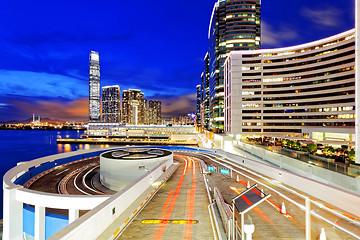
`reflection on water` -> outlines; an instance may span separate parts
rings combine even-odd
[[[65,144],[64,146],[64,150],[65,152],[69,152],[72,151],[71,146],[70,144]]]
[[[89,144],[57,144],[57,153],[61,153],[74,151],[79,150],[86,150],[100,148],[108,148],[112,146],[108,144],[95,145]]]
[[[63,148],[62,144],[57,144],[58,146],[58,153],[59,153],[63,152]]]

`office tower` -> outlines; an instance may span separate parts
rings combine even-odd
[[[124,123],[136,125],[145,124],[146,122],[145,116],[146,118],[145,108],[144,104],[146,104],[144,97],[144,95],[140,90],[130,89],[128,90],[123,91],[122,106],[122,122]]]
[[[117,85],[113,86],[108,86],[102,87],[102,121],[105,122],[120,122],[121,120],[121,108],[120,91],[120,87]]]
[[[196,108],[196,124],[197,126],[201,126],[201,85],[197,85],[196,87],[197,91],[197,95]]]
[[[148,124],[152,124],[159,125],[161,124],[161,101],[151,100],[149,101],[148,114],[149,118],[148,119]]]
[[[209,80],[210,76],[209,71],[209,52],[207,52],[204,58],[204,69],[201,75],[201,101],[200,110],[201,128],[209,130],[210,114],[210,110],[209,105],[210,101],[209,90]]]
[[[209,92],[210,96],[210,128],[216,132],[223,132],[224,116],[224,76],[223,65],[227,56],[234,50],[254,50],[260,48],[260,19],[261,13],[260,4],[260,0],[235,1],[233,0],[220,0],[214,5],[209,28],[209,54],[210,88]]]
[[[100,113],[100,70],[99,53],[94,51],[90,51],[89,73],[89,121],[92,122],[96,122],[100,121],[101,116]]]

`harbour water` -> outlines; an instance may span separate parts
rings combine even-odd
[[[1,186],[1,200],[0,219],[2,219],[3,213],[3,183],[2,179],[4,175],[8,170],[17,165],[18,162],[29,161],[38,158],[59,153],[73,151],[79,149],[89,149],[95,147],[108,147],[108,145],[89,145],[57,144],[56,141],[59,138],[78,138],[85,133],[82,131],[54,131],[32,130],[0,130],[0,151],[1,157],[0,164]]]

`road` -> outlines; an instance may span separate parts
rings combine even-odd
[[[209,154],[182,152],[175,152],[174,160],[182,164],[170,179],[163,186],[148,204],[136,217],[119,238],[121,239],[213,239],[213,232],[212,223],[208,209],[209,200],[204,179],[209,186],[210,196],[210,201],[213,202],[213,192],[215,187],[219,190],[226,203],[231,205],[231,200],[240,193],[247,189],[247,186],[255,184],[267,194],[271,194],[270,198],[246,214],[245,218],[247,223],[253,223],[256,228],[252,239],[305,239],[305,202],[306,194],[259,174],[232,163],[224,158]],[[87,195],[110,194],[114,192],[101,186],[98,179],[99,163],[99,158],[91,158],[69,164],[65,166],[56,167],[47,173],[36,176],[26,184],[32,189],[46,192],[79,195]],[[319,239],[322,227],[328,239],[360,239],[360,225],[353,215],[343,212],[335,206],[331,206],[311,197],[311,239]],[[200,161],[204,162],[209,166],[213,166],[216,171],[204,176],[200,170]],[[68,215],[66,210],[51,210],[47,211],[59,214]],[[227,174],[221,174],[219,169],[233,169]],[[281,213],[283,203],[286,209],[286,213]]]
[[[211,174],[206,176],[210,188],[217,187],[226,202],[231,205],[231,200],[240,193],[247,189],[247,185],[258,184],[258,188],[262,189],[267,194],[271,194],[270,199],[249,212],[245,218],[248,222],[249,220],[254,223],[256,229],[253,236],[254,239],[305,239],[305,202],[304,197],[307,195],[287,186],[283,186],[280,182],[275,182],[258,173],[256,173],[235,165],[230,167],[230,163],[226,159],[216,156],[208,154],[198,154],[184,153],[202,160],[208,165],[213,166],[219,171],[219,169],[229,169],[233,167],[232,176],[224,174],[212,172]],[[334,206],[330,206],[320,202],[319,200],[312,198],[311,211],[313,215],[311,218],[311,239],[319,239],[321,228],[324,228],[328,239],[360,239],[359,226],[352,223],[346,223],[346,220],[340,221],[341,225],[349,231],[353,233],[354,236],[347,234],[325,221],[319,219],[318,217],[322,217],[337,226],[339,225],[339,217],[318,206],[335,210],[343,216],[350,218],[356,218],[348,213],[343,213]],[[286,210],[286,214],[281,214],[282,203],[284,203]]]
[[[204,181],[201,173],[199,170],[199,163],[187,157],[174,155],[174,160],[178,161],[182,164],[157,193],[144,209],[139,213],[118,239],[145,239],[149,240],[172,239],[214,239],[208,208],[209,203]]]

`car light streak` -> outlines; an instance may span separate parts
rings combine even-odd
[[[192,158],[187,157],[190,163],[191,162],[193,166],[192,171],[192,187],[188,192],[186,208],[186,219],[193,219],[194,215],[195,196],[196,184],[196,178],[195,176],[196,172],[196,168],[194,159]],[[191,239],[192,231],[192,225],[187,225],[185,229],[185,239]],[[189,168],[189,172],[191,169],[192,168]]]
[[[174,195],[171,200],[171,201],[167,210],[164,218],[167,219],[169,219],[171,215],[176,202],[184,179],[186,173],[188,162],[184,157],[185,164],[184,165],[184,169],[181,176],[175,191]],[[157,231],[156,235],[155,235],[154,239],[158,240],[161,239],[165,231],[166,227],[166,222],[165,224],[160,226],[160,227]]]

